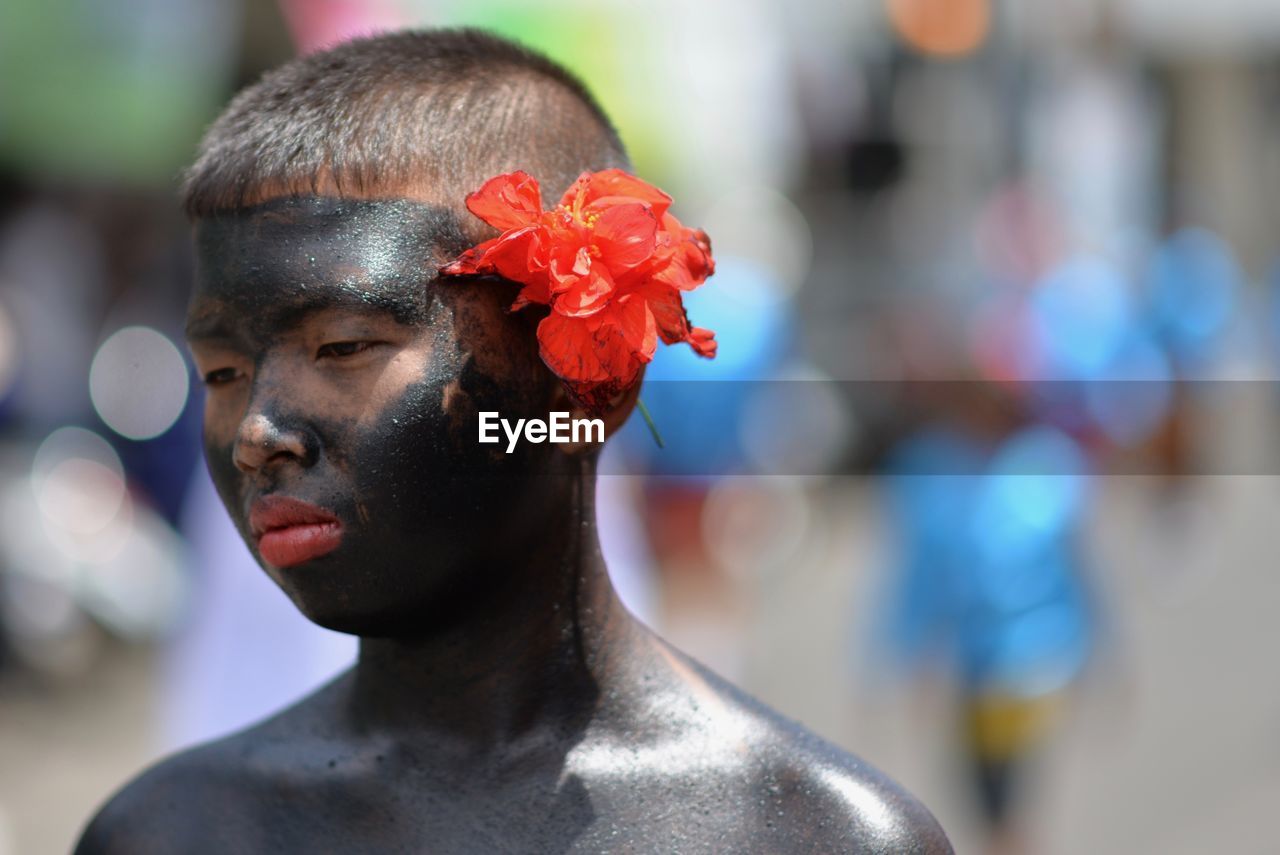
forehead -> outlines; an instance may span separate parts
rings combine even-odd
[[[202,322],[230,316],[277,322],[309,310],[347,307],[386,310],[408,323],[425,308],[427,285],[436,277],[436,268],[468,246],[456,213],[451,209],[408,200],[359,200],[305,196],[274,200],[250,208],[198,220],[195,229],[196,275],[188,321],[197,331]]]

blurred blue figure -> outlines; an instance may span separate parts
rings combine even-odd
[[[910,671],[929,664],[952,678],[961,694],[964,740],[986,817],[994,835],[1007,828],[1018,772],[1046,735],[1057,699],[1081,670],[1092,647],[1094,626],[1078,544],[1090,477],[1086,460],[1076,441],[1054,428],[1034,425],[1011,433],[993,447],[947,427],[933,427],[902,442],[890,456],[885,487],[896,534],[897,557],[880,628],[896,662]]]
[[[983,477],[975,479],[967,531],[959,534],[972,542],[973,566],[958,579],[957,642],[963,681],[979,692],[1037,696],[1061,689],[1078,673],[1089,647],[1090,626],[1076,548],[1087,488],[1087,462],[1075,442],[1063,433],[1046,427],[1032,427],[1010,437],[995,453]]]
[[[896,565],[890,578],[889,605],[882,628],[895,661],[907,668],[951,658],[946,649],[952,644],[953,622],[950,616],[959,593],[954,589],[964,567],[972,566],[971,543],[962,534],[967,530],[962,521],[984,462],[981,447],[956,432],[935,427],[902,442],[890,456],[885,484],[890,514],[896,536]]]

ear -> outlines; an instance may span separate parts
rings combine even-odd
[[[597,418],[603,420],[605,441],[615,434],[627,421],[636,405],[642,384],[644,371],[643,366],[636,380],[633,384],[610,401],[608,409],[604,413],[590,414],[583,408],[573,403],[561,383],[556,382],[553,398],[553,409],[557,411],[569,411],[571,420]],[[563,453],[570,455],[579,455],[598,452],[604,443],[598,442],[561,443],[558,447]]]

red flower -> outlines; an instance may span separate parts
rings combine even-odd
[[[680,294],[698,287],[715,271],[709,240],[704,232],[685,227],[667,210],[672,201],[665,193],[620,169],[581,174],[552,210],[543,210],[537,180],[521,171],[494,177],[466,199],[469,211],[503,233],[470,249],[440,270],[443,275],[495,275],[524,285],[511,308],[512,312],[533,303],[551,307],[538,329],[540,355],[549,368],[560,377],[575,400],[594,414],[606,410],[611,399],[636,381],[641,366],[652,359],[658,337],[668,344],[687,342],[701,356],[712,358],[717,350],[713,332],[689,325]]]

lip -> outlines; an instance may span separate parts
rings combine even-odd
[[[343,534],[341,521],[331,512],[308,502],[284,496],[270,495],[253,502],[249,514],[249,526],[260,556],[265,562],[279,568],[295,566],[330,553],[340,545]]]

